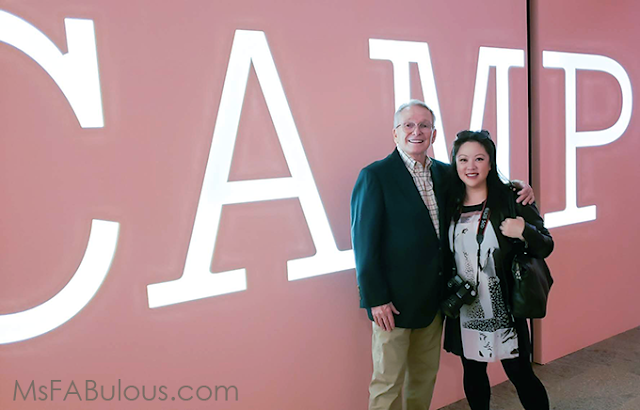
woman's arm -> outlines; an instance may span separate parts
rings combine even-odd
[[[516,213],[524,219],[524,228],[522,232],[522,236],[525,240],[527,252],[536,257],[545,258],[550,255],[554,247],[554,242],[549,232],[544,226],[544,222],[535,204],[531,204],[524,206],[520,204],[516,204]]]

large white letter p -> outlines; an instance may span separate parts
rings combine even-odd
[[[553,51],[543,51],[543,67],[548,68],[560,68],[565,70],[566,152],[566,207],[563,211],[553,212],[545,214],[545,224],[548,228],[569,225],[589,221],[596,219],[596,206],[592,205],[584,207],[577,207],[577,171],[576,162],[577,148],[598,146],[610,143],[621,137],[630,122],[632,110],[632,90],[629,76],[621,65],[613,59],[605,56],[557,52]],[[601,71],[612,75],[618,82],[621,88],[622,104],[620,116],[614,125],[607,129],[594,131],[576,132],[576,73],[578,69]]]

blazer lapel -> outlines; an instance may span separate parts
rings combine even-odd
[[[397,184],[399,190],[403,193],[407,200],[415,206],[420,208],[420,214],[425,224],[430,227],[429,231],[435,231],[428,209],[416,187],[414,180],[396,149],[390,156],[390,165],[395,176],[394,180]]]
[[[397,176],[393,179],[397,182],[399,188],[409,201],[421,205],[424,210],[428,212],[423,200],[415,185],[413,178],[405,165],[397,150],[395,150],[391,155],[390,164],[393,168],[393,173]]]
[[[441,236],[447,234],[449,223],[446,219],[446,193],[447,187],[445,186],[447,177],[446,174],[448,170],[447,168],[436,162],[432,159],[433,162],[431,168],[431,175],[433,183],[433,187],[438,207],[438,212],[441,230]]]

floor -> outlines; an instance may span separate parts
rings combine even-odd
[[[534,364],[534,370],[547,389],[550,399],[551,409],[560,410],[640,410],[640,327],[638,327],[542,366]],[[512,384],[507,381],[492,388],[491,410],[523,410]],[[464,399],[439,410],[469,410],[468,403]]]

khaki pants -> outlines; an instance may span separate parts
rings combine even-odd
[[[440,359],[442,329],[443,325],[442,317],[439,313],[428,327],[419,329],[396,328],[390,332],[384,331],[373,322],[372,346],[373,368],[373,375],[369,390],[370,394],[369,410],[402,410],[404,401],[404,410],[428,410],[431,402]]]

